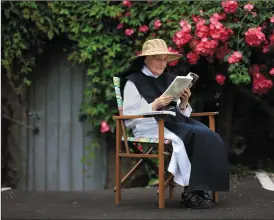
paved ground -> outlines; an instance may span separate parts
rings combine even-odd
[[[2,192],[2,219],[37,219],[41,218],[46,219],[274,219],[274,191],[268,191],[262,188],[258,180],[252,176],[247,178],[234,180],[231,181],[231,189],[229,193],[220,193],[220,201],[215,208],[207,210],[193,210],[182,207],[180,203],[180,187],[175,187],[175,198],[172,200],[166,200],[166,209],[162,210],[158,209],[156,190],[152,189],[137,188],[133,189],[124,189],[123,192],[122,204],[117,207],[114,203],[114,192],[111,190],[100,190],[85,192],[30,192],[11,190]]]

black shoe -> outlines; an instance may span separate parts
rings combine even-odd
[[[194,191],[190,193],[182,193],[182,202],[186,207],[196,209],[207,209],[213,207],[215,204],[213,200],[211,199],[210,198],[207,192],[203,191]]]

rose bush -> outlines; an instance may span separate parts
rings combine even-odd
[[[56,36],[66,36],[72,44],[68,48],[70,52],[69,59],[77,63],[84,63],[87,69],[88,83],[85,93],[85,100],[81,110],[88,115],[91,123],[99,132],[108,133],[114,129],[114,123],[111,117],[117,113],[116,103],[112,80],[112,76],[126,69],[128,64],[128,59],[135,54],[140,53],[140,49],[144,41],[153,38],[162,38],[168,43],[169,50],[184,54],[183,58],[178,61],[170,62],[168,67],[171,71],[185,67],[195,67],[203,65],[203,71],[197,73],[209,79],[208,83],[221,87],[229,83],[244,87],[253,92],[254,96],[259,96],[267,102],[273,93],[273,77],[274,19],[273,13],[274,5],[273,1],[209,1],[180,1],[176,2],[158,1],[130,1],[64,2],[55,1],[51,2],[3,2],[2,7],[3,16],[2,37],[2,68],[13,88],[19,93],[22,89],[22,85],[31,85],[31,79],[28,75],[35,65],[36,58],[43,48]],[[212,91],[217,88],[211,86]]]
[[[268,93],[273,87],[273,77],[269,74],[265,74],[264,77],[256,77],[256,74],[248,74],[248,69],[253,61],[252,57],[257,55],[264,54],[270,57],[273,52],[273,40],[274,36],[273,27],[273,13],[265,10],[264,6],[268,5],[273,8],[273,3],[266,2],[222,1],[211,3],[207,2],[201,3],[194,3],[182,15],[168,17],[164,11],[158,13],[154,21],[147,20],[147,25],[150,26],[150,30],[146,30],[147,35],[145,36],[136,33],[134,37],[126,40],[131,41],[138,40],[134,47],[140,47],[140,42],[152,37],[162,37],[169,42],[169,46],[174,48],[173,51],[177,51],[185,54],[185,58],[176,63],[173,62],[168,65],[173,67],[182,63],[182,65],[199,65],[199,60],[205,58],[209,64],[217,66],[227,63],[226,68],[224,68],[222,74],[215,73],[216,82],[224,86],[224,82],[220,76],[222,76],[232,83],[245,86],[252,85],[252,90],[256,96]],[[131,20],[121,18],[121,20],[126,26],[130,26],[137,29],[132,21],[137,18],[131,15]],[[139,3],[132,2],[132,9],[140,7]],[[273,67],[268,64],[267,67],[269,71]],[[169,34],[172,41],[169,41],[168,34]],[[151,21],[153,25],[150,25]]]

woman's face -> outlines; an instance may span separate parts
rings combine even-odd
[[[145,61],[146,66],[153,74],[158,76],[162,74],[166,67],[168,59],[168,55],[149,55],[151,56],[146,56]]]

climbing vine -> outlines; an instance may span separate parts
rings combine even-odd
[[[85,64],[88,81],[84,92],[85,98],[82,107],[82,112],[99,133],[101,128],[102,132],[113,131],[114,125],[112,115],[117,114],[117,110],[112,80],[112,76],[126,69],[128,65],[128,59],[139,52],[144,41],[151,38],[163,38],[167,43],[170,50],[185,54],[180,61],[169,63],[169,68],[173,70],[180,66],[195,66],[206,60],[208,69],[205,71],[214,84],[221,86],[228,82],[246,87],[253,91],[254,95],[263,97],[273,93],[274,71],[273,67],[274,25],[274,3],[270,1],[176,1],[95,1],[81,2],[65,1],[33,2],[29,1],[17,2],[2,2],[2,69],[8,82],[16,93],[20,93],[33,82],[30,75],[37,62],[39,56],[50,41],[59,36],[67,37],[72,43],[67,49],[69,53],[68,59],[77,64]],[[259,62],[255,64],[253,58],[260,56]]]

